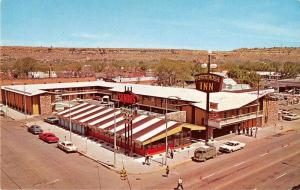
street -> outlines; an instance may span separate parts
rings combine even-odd
[[[1,117],[1,187],[7,189],[14,189],[18,188],[23,189],[31,189],[35,188],[40,189],[98,189],[124,188],[129,187],[127,183],[120,181],[119,175],[76,153],[67,154],[56,147],[56,144],[48,144],[38,139],[38,136],[35,136],[28,132],[15,121]]]
[[[203,163],[199,163],[190,161],[182,164],[174,168],[170,168],[170,173],[169,177],[162,177],[165,171],[163,167],[161,171],[144,174],[133,174],[128,176],[129,181],[120,181],[120,175],[79,154],[75,153],[68,154],[56,148],[56,144],[48,144],[38,139],[38,137],[27,132],[25,127],[21,127],[20,123],[10,119],[1,117],[1,188],[8,189],[24,188],[31,189],[35,188],[40,189],[148,189],[171,189],[176,187],[179,176],[183,177],[183,184],[185,189],[289,189],[300,184],[300,134],[298,130],[290,130],[286,132],[253,141],[246,146],[245,149],[229,154],[220,154],[217,158],[209,160]]]

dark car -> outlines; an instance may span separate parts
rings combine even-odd
[[[50,117],[45,118],[44,121],[51,124],[58,124],[59,123],[59,119],[58,118],[54,116],[50,116]]]
[[[48,143],[57,143],[59,140],[59,138],[54,135],[55,134],[48,132],[46,132],[39,135],[39,137],[40,139]]]
[[[43,131],[40,126],[36,125],[30,125],[32,126],[28,127],[27,131],[28,129],[28,133],[29,132],[35,135],[43,133]]]

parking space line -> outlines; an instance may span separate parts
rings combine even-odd
[[[245,161],[241,162],[237,164],[234,165],[235,167],[241,165],[245,163]]]
[[[215,173],[213,173],[209,175],[202,178],[203,179],[205,179],[211,177],[215,175]]]
[[[267,153],[269,152],[262,154],[259,156],[262,157],[270,153]]]
[[[279,176],[274,180],[276,180],[286,175],[288,173],[285,173]]]

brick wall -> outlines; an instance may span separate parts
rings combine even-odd
[[[40,98],[40,111],[41,115],[47,115],[52,113],[51,97],[51,95],[41,95]]]

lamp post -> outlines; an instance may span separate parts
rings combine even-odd
[[[114,117],[114,168],[116,168],[116,145],[117,147],[116,143],[117,145],[116,140],[116,117],[115,106],[115,102],[113,102]]]
[[[25,90],[26,92],[25,88],[26,82],[23,87],[24,87],[24,107],[25,119],[27,119],[27,115],[26,104],[26,99]]]
[[[206,94],[206,124],[205,122],[206,126],[206,141],[210,140],[209,139],[210,134],[211,130],[208,124],[209,120],[209,112],[210,98],[210,94],[208,91]],[[205,63],[200,66],[203,68],[207,68],[207,74],[210,74],[210,69],[213,68],[217,68],[217,65],[215,64],[211,64],[211,57],[212,51],[209,50],[208,53],[208,62],[206,65]]]
[[[70,92],[69,95],[69,124],[70,136],[70,140],[72,143],[72,129],[71,114],[71,101]]]
[[[165,114],[165,124],[166,122],[165,126],[166,124],[165,133],[166,136],[165,141],[166,139],[165,146],[166,151],[165,156],[165,165],[167,165],[168,149],[168,128],[167,121],[168,123],[167,119],[167,115],[168,107],[167,108],[168,103],[168,99],[170,98],[174,98],[178,100],[182,99],[181,98],[177,96],[168,96],[166,99]]]

